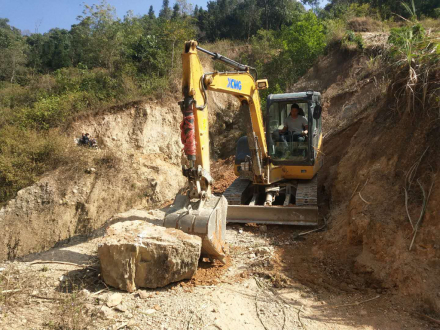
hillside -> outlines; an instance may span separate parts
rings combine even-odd
[[[374,2],[332,0],[321,10],[314,1],[213,0],[207,9],[185,7],[186,1],[178,1],[172,10],[166,0],[157,18],[151,7],[148,15],[119,18],[107,3],[85,7],[83,15],[70,30],[53,29],[47,33],[24,36],[5,19],[0,19],[0,182],[0,320],[1,329],[242,329],[437,329],[440,323],[440,246],[440,188],[437,175],[440,165],[439,143],[440,129],[440,13],[436,1],[415,1],[402,6],[392,1]],[[138,211],[146,217],[165,211],[177,193],[187,191],[187,182],[180,167],[185,163],[180,136],[181,69],[179,55],[184,41],[195,38],[206,48],[257,68],[259,78],[268,78],[270,88],[261,92],[263,113],[267,94],[311,90],[322,92],[324,165],[318,175],[319,228],[228,224],[225,239],[230,252],[225,265],[201,259],[194,278],[164,287],[127,293],[108,286],[103,281],[96,251],[109,224],[132,220]],[[220,195],[236,179],[233,169],[236,141],[246,133],[238,101],[230,96],[208,92],[211,165],[214,193]],[[205,72],[231,70],[207,57],[200,56]],[[77,145],[76,139],[86,132],[97,140],[97,149]],[[114,306],[108,303],[115,296],[121,301]],[[306,10],[303,4],[314,5],[314,10]]]
[[[438,287],[438,204],[440,191],[435,180],[439,157],[437,148],[439,127],[438,121],[426,121],[424,116],[435,115],[431,112],[421,113],[420,117],[395,111],[396,99],[389,97],[387,63],[381,59],[387,48],[386,35],[367,33],[363,35],[365,49],[337,47],[321,58],[292,89],[302,90],[309,86],[323,92],[325,133],[325,166],[319,175],[320,209],[328,226],[322,231],[304,235],[301,229],[280,226],[228,225],[227,238],[230,248],[230,259],[226,266],[201,263],[197,274],[191,281],[157,290],[138,291],[135,295],[121,294],[126,311],[102,311],[104,302],[113,294],[97,277],[96,250],[105,226],[128,215],[116,215],[106,222],[110,215],[131,207],[156,208],[168,200],[185,182],[179,174],[178,113],[176,105],[164,109],[155,104],[132,104],[124,108],[81,119],[72,125],[72,132],[90,131],[122,166],[105,172],[108,179],[92,180],[103,170],[98,168],[95,174],[83,173],[69,184],[60,186],[63,170],[50,174],[34,186],[24,189],[8,207],[24,204],[38,187],[49,187],[57,182],[58,188],[44,208],[54,215],[63,212],[77,232],[65,232],[69,239],[46,252],[31,254],[17,261],[2,264],[7,276],[16,278],[18,285],[7,288],[18,292],[5,296],[6,314],[1,324],[21,329],[26,323],[38,328],[57,326],[77,329],[104,326],[133,328],[140,326],[180,328],[189,324],[194,328],[232,329],[238,326],[250,329],[289,327],[306,327],[310,329],[424,329],[433,328],[439,312]],[[237,105],[230,98],[218,98],[210,93],[212,130],[223,136],[215,143],[213,156],[223,149],[228,154],[231,133],[241,131],[235,123]],[[228,160],[213,164],[214,175],[224,184],[234,179],[230,172],[231,164]],[[413,232],[408,215],[417,220],[423,201],[421,186],[425,192],[426,211],[410,250]],[[49,301],[50,306],[22,305],[14,315],[8,312],[28,296]],[[405,204],[405,181],[412,167],[412,187],[407,187],[408,200]],[[67,192],[64,199],[75,202],[60,206],[57,202],[59,191]],[[32,251],[22,244],[13,253],[24,255]],[[47,322],[43,316],[56,308],[53,321]],[[77,269],[67,263],[86,264],[92,268]],[[86,213],[91,221],[84,223],[80,215]],[[176,151],[165,156],[162,147]],[[159,144],[157,134],[164,134]],[[137,201],[140,192],[146,194]],[[16,207],[12,213],[22,212]],[[34,245],[34,250],[45,248]],[[417,168],[412,166],[421,159]]]
[[[367,286],[381,292],[390,292],[400,294],[410,299],[414,307],[427,312],[440,312],[440,304],[436,290],[439,284],[439,268],[436,261],[440,256],[438,248],[438,230],[440,187],[436,176],[440,163],[440,156],[438,147],[440,128],[438,120],[438,106],[424,109],[419,105],[410,113],[405,112],[404,107],[390,92],[393,87],[387,80],[390,75],[385,61],[380,64],[386,45],[379,34],[372,38],[368,33],[363,35],[368,46],[362,53],[334,51],[322,58],[319,62],[294,88],[300,89],[310,83],[316,88],[324,91],[325,104],[324,123],[326,130],[324,151],[326,155],[324,171],[320,174],[322,207],[329,222],[329,230],[313,248],[320,251],[318,258],[325,268],[330,264],[333,269],[339,269],[341,285],[358,288]],[[436,91],[438,80],[430,88]],[[324,81],[319,77],[328,77]]]

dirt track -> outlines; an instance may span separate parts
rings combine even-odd
[[[67,245],[27,257],[24,261],[0,265],[2,277],[10,279],[9,289],[2,281],[2,290],[22,290],[1,295],[0,329],[244,329],[429,329],[433,326],[413,316],[411,308],[402,304],[390,293],[358,288],[353,285],[347,285],[343,270],[320,259],[314,246],[323,233],[315,233],[302,240],[297,239],[298,230],[284,227],[269,227],[266,233],[261,232],[258,226],[228,226],[227,238],[230,248],[230,260],[226,266],[202,263],[196,276],[193,280],[172,285],[159,290],[148,290],[132,294],[121,292],[124,312],[113,309],[109,311],[104,306],[107,297],[119,291],[105,286],[99,279],[96,251],[99,238],[89,239],[78,238]],[[91,265],[91,269],[53,263],[30,264],[34,260],[57,261]]]

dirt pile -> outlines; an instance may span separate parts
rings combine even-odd
[[[316,242],[314,257],[340,275],[346,285],[390,291],[410,296],[419,310],[440,312],[440,302],[438,298],[440,267],[437,261],[440,257],[439,235],[440,201],[440,186],[435,179],[440,163],[440,153],[437,147],[440,128],[437,111],[426,112],[421,110],[417,113],[400,115],[396,108],[396,101],[392,95],[386,96],[387,82],[381,60],[383,49],[377,42],[372,42],[363,53],[335,50],[326,57],[298,83],[297,87],[301,88],[311,81],[314,89],[323,91],[324,103],[323,121],[326,136],[324,141],[325,165],[320,177],[321,208],[331,222],[329,231]],[[426,213],[409,252],[417,220],[425,202]],[[407,219],[410,215],[412,223]]]

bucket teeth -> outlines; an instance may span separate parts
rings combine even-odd
[[[192,203],[187,196],[181,195],[177,195],[175,200],[165,217],[164,226],[168,228],[173,228],[180,229],[186,233],[199,236],[202,240],[202,256],[219,260],[224,262],[225,254],[226,218],[227,208],[227,201],[223,196],[219,197],[213,196],[204,203],[201,204],[200,201]]]

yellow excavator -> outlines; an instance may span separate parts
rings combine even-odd
[[[304,225],[311,226],[318,224],[317,187],[316,174],[323,165],[321,117],[321,94],[310,90],[306,92],[268,95],[265,121],[260,106],[259,90],[268,88],[268,83],[266,79],[257,80],[255,69],[199,47],[196,41],[185,42],[185,48],[182,55],[183,69],[182,89],[184,100],[179,103],[183,116],[181,127],[181,138],[188,161],[188,165],[183,166],[183,174],[188,178],[189,188],[187,195],[178,195],[163,221],[166,227],[177,228],[202,238],[202,256],[223,261],[226,255],[225,246],[226,222],[269,224]],[[212,186],[213,180],[210,173],[209,127],[208,122],[207,91],[219,92],[234,95],[240,102],[247,134],[238,141],[235,162],[235,172],[238,177],[222,196],[212,195]],[[204,72],[198,55],[199,51],[211,56],[213,60],[222,62],[234,70],[226,72]],[[302,117],[304,131],[299,135],[293,133],[283,125],[293,109],[294,115]]]

